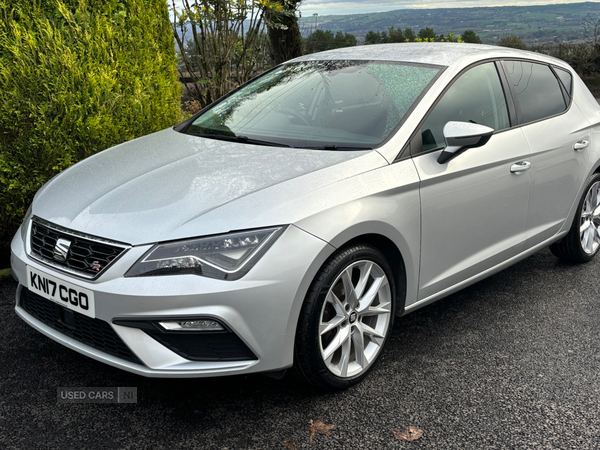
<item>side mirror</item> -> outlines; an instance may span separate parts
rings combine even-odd
[[[450,121],[444,126],[443,133],[446,143],[446,147],[440,154],[437,161],[440,164],[444,164],[466,149],[479,147],[485,145],[489,140],[494,131],[492,128],[479,124],[467,122]]]

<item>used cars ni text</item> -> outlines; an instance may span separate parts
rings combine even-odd
[[[547,246],[561,259],[586,263],[597,254],[600,243],[600,107],[581,80],[567,63],[544,55],[484,45],[413,43],[354,47],[305,56],[277,66],[216,102],[181,125],[116,146],[82,161],[56,176],[39,190],[12,245],[12,268],[18,283],[15,312],[32,327],[69,348],[116,367],[150,377],[201,377],[262,372],[278,373],[293,366],[310,382],[325,389],[342,389],[363,380],[381,354],[396,317],[418,309],[498,271]]]

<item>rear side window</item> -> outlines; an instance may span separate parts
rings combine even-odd
[[[521,123],[527,123],[543,119],[563,112],[566,108],[566,104],[562,94],[559,82],[549,66],[523,61],[503,61],[502,63],[509,80],[515,100],[520,108],[521,114]]]
[[[555,67],[555,71],[557,74],[560,80],[564,86],[569,96],[571,96],[572,77],[570,73],[568,71]]]
[[[503,90],[494,63],[484,63],[469,70],[459,77],[447,91],[431,112],[421,128],[423,144],[423,152],[445,146],[445,140],[443,134],[443,129],[447,122],[452,121],[472,122],[490,127],[497,131],[510,127],[509,119]]]

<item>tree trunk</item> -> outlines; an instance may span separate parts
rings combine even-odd
[[[270,13],[270,17],[268,29],[268,33],[271,49],[272,56],[275,64],[279,64],[285,61],[298,57],[302,55],[302,39],[298,23],[298,19],[295,14],[296,9],[301,0],[275,0],[283,6],[284,11],[276,15]]]

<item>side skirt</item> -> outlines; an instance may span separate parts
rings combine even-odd
[[[513,265],[537,252],[553,243],[558,241],[568,233],[568,230],[565,230],[545,241],[483,272],[454,285],[428,297],[404,307],[404,315],[417,310],[434,302],[445,297],[499,272]]]

